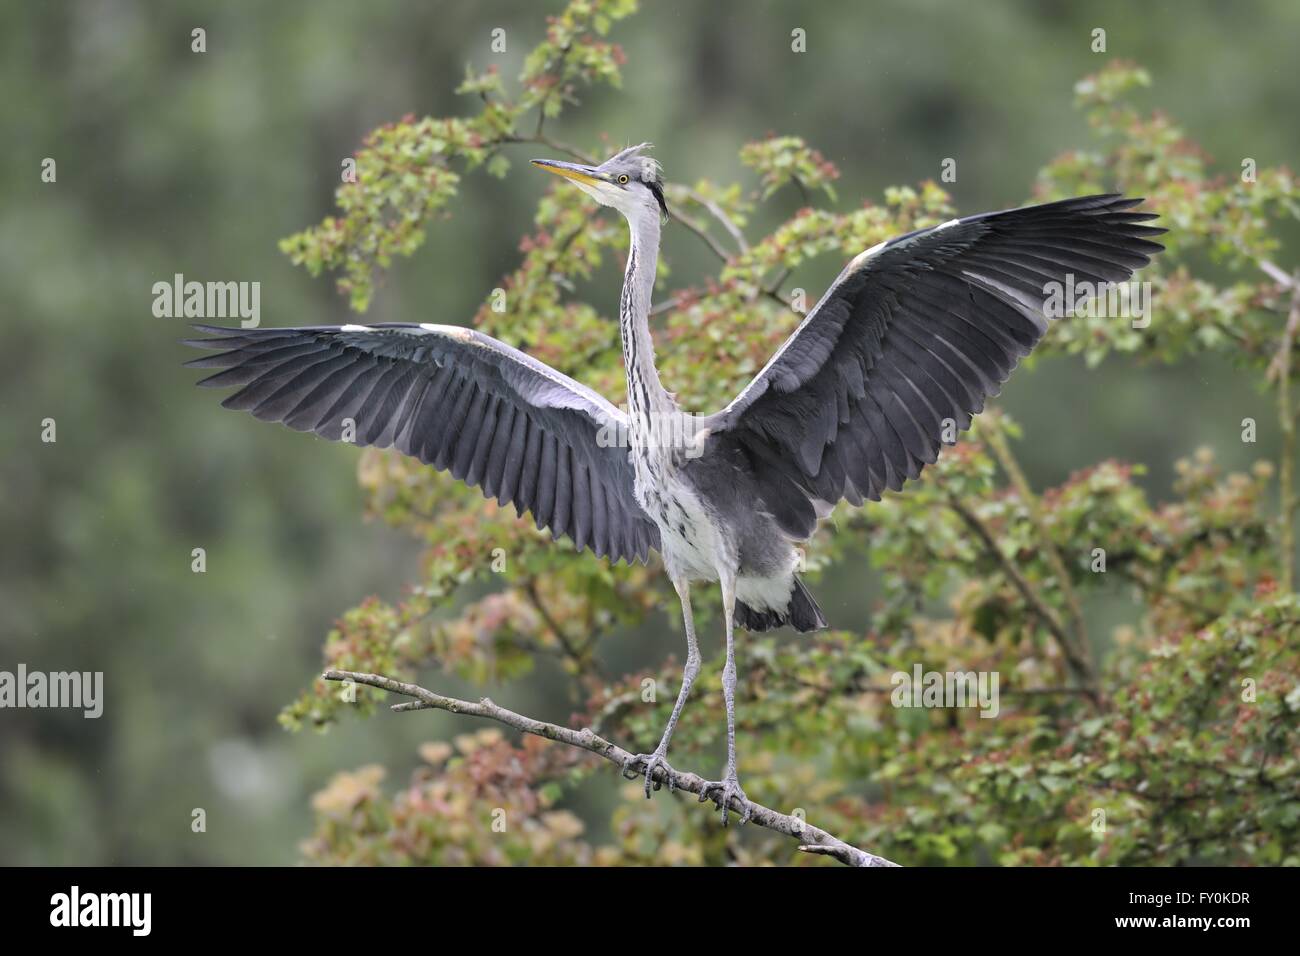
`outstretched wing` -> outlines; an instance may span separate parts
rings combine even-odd
[[[384,324],[248,330],[198,326],[214,338],[187,340],[187,344],[221,351],[186,364],[223,369],[198,383],[204,386],[243,386],[221,404],[333,440],[347,437],[359,445],[389,446],[482,489],[486,496],[531,512],[536,524],[612,560],[645,560],[650,549],[658,547],[658,530],[634,498],[632,465],[617,438],[625,433],[625,416],[599,394],[508,345],[471,329],[434,325]]]
[[[1053,284],[1125,281],[1164,247],[1148,239],[1167,230],[1141,225],[1155,214],[1128,211],[1143,201],[1111,193],[968,217],[883,242],[853,259],[801,325],[734,401],[705,422],[717,440],[734,442],[750,460],[763,483],[768,505],[791,533],[808,534],[816,522],[812,502],[877,500],[885,489],[896,490],[938,457],[946,418],[963,430],[1046,331]]]

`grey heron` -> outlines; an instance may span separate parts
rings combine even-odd
[[[796,573],[798,546],[812,535],[818,520],[842,499],[856,505],[901,487],[937,458],[946,429],[964,429],[1047,330],[1049,289],[1068,278],[1095,283],[1126,281],[1163,247],[1150,239],[1166,230],[1142,224],[1155,215],[1132,210],[1143,200],[1110,193],[961,218],[882,242],[854,257],[772,358],[724,409],[706,416],[685,415],[659,380],[649,321],[665,205],[661,169],[641,144],[621,151],[597,167],[554,160],[532,161],[625,216],[631,237],[618,316],[627,387],[626,411],[563,373],[475,329],[439,324],[390,324],[244,329],[198,326],[213,337],[188,342],[218,352],[187,364],[221,369],[198,384],[241,387],[221,404],[330,439],[396,449],[531,514],[536,525],[614,561],[645,560],[656,550],[680,599],[687,649],[682,681],[659,745],[629,761],[624,773],[645,775],[645,792],[678,778],[667,760],[668,746],[701,665],[691,606],[691,584],[718,581],[724,610],[727,753],[724,775],[700,795],[715,802],[725,826],[731,808],[746,822],[751,810],[736,773],[734,628],[761,632],[788,624],[801,633],[827,626],[822,612]]]

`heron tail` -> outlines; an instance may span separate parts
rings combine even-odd
[[[799,632],[804,633],[827,628],[827,622],[820,608],[801,580],[796,575],[789,603],[784,610],[771,609],[758,611],[738,601],[735,608],[735,620],[737,625],[751,632],[765,632],[788,624]]]
[[[822,611],[802,581],[796,575],[790,604],[788,608],[789,622],[796,631],[803,633],[824,629],[828,626]]]

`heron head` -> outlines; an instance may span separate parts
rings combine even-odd
[[[568,179],[601,204],[614,207],[633,221],[647,214],[667,216],[668,212],[664,198],[662,174],[659,163],[643,152],[651,147],[648,142],[621,151],[598,166],[589,166],[571,162],[541,159],[531,160],[532,164],[544,170]]]

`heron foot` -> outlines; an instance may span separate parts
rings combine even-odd
[[[732,771],[721,782],[706,782],[699,795],[699,802],[706,802],[712,800],[721,812],[723,827],[728,826],[728,812],[732,807],[733,798],[739,802],[740,825],[744,825],[752,816],[753,806],[739,784],[737,775]]]
[[[639,775],[645,775],[645,794],[648,800],[653,791],[660,790],[662,782],[655,778],[655,769],[662,769],[670,792],[677,788],[677,772],[666,762],[666,748],[661,748],[650,754],[638,754],[631,757],[624,763],[622,773],[625,778],[632,779]]]

